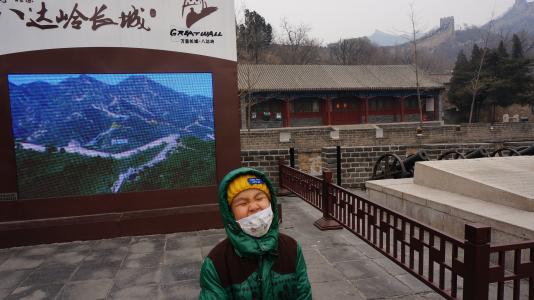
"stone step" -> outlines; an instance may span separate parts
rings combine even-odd
[[[534,212],[534,157],[528,156],[526,157],[503,157],[462,160],[446,160],[440,161],[418,162],[415,167],[414,184],[458,194],[527,211]]]

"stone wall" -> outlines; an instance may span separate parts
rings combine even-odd
[[[523,105],[518,104],[514,104],[507,107],[503,107],[497,106],[495,109],[495,117],[496,121],[501,122],[506,121],[503,119],[505,114],[508,114],[508,122],[514,122],[513,118],[516,114],[519,119],[515,121],[519,121],[522,119],[529,122],[534,122],[534,105],[529,104]],[[481,119],[491,120],[492,116],[491,114],[491,110],[488,110],[487,114],[481,113]]]
[[[269,150],[241,150],[241,163],[242,167],[248,167],[256,169],[262,171],[272,182],[276,189],[278,187],[279,181],[279,177],[278,162],[279,158],[283,158],[285,161],[289,162],[289,149],[273,149]]]
[[[288,149],[292,147],[296,149],[320,152],[323,147],[334,147],[338,145],[345,147],[358,146],[418,145],[452,143],[456,144],[475,143],[500,143],[512,141],[527,141],[534,140],[534,123],[482,124],[475,124],[469,127],[465,125],[447,125],[441,126],[440,123],[425,123],[423,136],[416,136],[415,129],[418,123],[367,125],[306,127],[298,128],[284,128],[241,131],[241,150]]]
[[[290,126],[293,127],[313,126],[321,126],[323,123],[322,117],[308,118],[296,118],[292,117],[290,121]]]
[[[435,160],[443,153],[450,150],[456,150],[463,153],[482,147],[490,152],[503,147],[509,147],[514,148],[533,145],[534,141],[529,142],[493,143],[451,144],[394,145],[378,146],[341,147],[342,186],[348,188],[363,188],[366,181],[370,179],[375,163],[381,155],[392,153],[399,155],[401,159],[425,149],[431,160]],[[289,149],[273,149],[269,150],[241,150],[241,162],[243,167],[249,167],[257,169],[263,172],[272,180],[274,185],[278,188],[278,159],[283,158],[289,165]],[[323,170],[329,170],[333,172],[334,183],[337,177],[337,156],[336,147],[324,147],[320,152],[295,150],[295,161],[297,169],[312,175],[320,175]]]
[[[369,115],[368,117],[369,123],[390,123],[398,121],[397,118],[401,118],[399,116],[389,115]]]
[[[376,162],[382,155],[392,153],[397,154],[402,159],[421,150],[425,150],[431,160],[435,160],[443,153],[450,150],[456,150],[463,153],[482,147],[491,152],[505,146],[515,148],[521,146],[529,146],[534,144],[534,142],[496,143],[482,143],[460,144],[437,144],[403,145],[373,146],[347,147],[341,147],[341,154],[342,186],[349,188],[363,188],[365,183],[372,175],[374,166]],[[321,152],[322,170],[332,170],[335,182],[337,174],[337,156],[336,147],[324,147]]]
[[[256,168],[266,172],[277,186],[278,180],[277,158],[282,157],[289,162],[289,150],[292,146],[297,151],[295,159],[297,168],[312,175],[320,175],[323,169],[336,170],[336,146],[342,146],[342,186],[352,188],[361,188],[366,180],[371,177],[374,165],[380,156],[387,153],[394,153],[403,158],[422,149],[426,150],[432,159],[436,159],[439,155],[448,150],[457,150],[463,153],[476,148],[483,147],[492,151],[502,147],[506,141],[514,148],[524,145],[529,146],[534,144],[534,130],[534,124],[525,123],[501,124],[496,125],[478,124],[468,128],[464,126],[443,126],[439,123],[426,123],[424,129],[422,137],[416,137],[415,132],[416,124],[393,124],[350,126],[293,128],[241,131],[241,161],[243,166]]]

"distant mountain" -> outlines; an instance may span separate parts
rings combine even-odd
[[[407,41],[406,37],[400,36],[395,35],[383,32],[379,30],[375,30],[375,31],[372,35],[368,37],[373,43],[379,46],[391,46],[403,44],[407,42]]]
[[[484,43],[483,38],[486,34],[491,23],[492,33],[488,42],[488,47],[497,47],[504,34],[509,37],[508,42],[513,34],[524,32],[531,36],[534,35],[534,1],[516,0],[515,4],[506,12],[494,20],[480,27],[472,26],[468,26],[460,30],[456,30],[455,25],[454,17],[444,17],[440,19],[440,26],[433,29],[418,38],[418,47],[427,67],[434,72],[439,72],[450,71],[453,67],[459,51],[463,50],[466,55],[470,53],[474,44],[482,45]],[[394,55],[396,53],[410,53],[412,46],[408,43],[404,43],[397,46],[391,47],[389,54]]]
[[[180,93],[151,80],[147,76],[135,75],[116,85],[107,84],[89,76],[82,76],[70,78],[57,84],[51,84],[41,81],[19,85],[9,84],[14,135],[17,141],[59,147],[63,147],[74,141],[86,148],[113,153],[130,150],[171,134],[176,134],[193,136],[206,140],[213,135],[213,98]]]
[[[494,21],[493,24],[494,28],[498,31],[515,33],[523,31],[530,33],[534,33],[534,1],[520,0],[516,0],[514,6],[501,16]],[[489,26],[489,23],[483,26],[486,28]]]

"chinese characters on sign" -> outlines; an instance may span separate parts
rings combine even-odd
[[[222,32],[207,31],[203,31],[179,30],[173,28],[170,32],[171,37],[176,39],[183,44],[215,44],[215,39],[223,36]]]
[[[235,26],[235,13],[233,1],[197,0],[0,0],[0,55],[39,50],[99,47],[151,49],[200,55],[236,61]]]
[[[196,39],[180,39],[181,43],[184,44],[213,44],[216,42],[212,39],[200,39],[202,40]]]
[[[132,28],[148,31],[152,30],[145,22],[143,15],[146,11],[144,8],[131,5],[130,10],[122,13],[114,19],[106,16],[106,11],[108,7],[104,4],[99,7],[95,7],[89,14],[80,10],[77,2],[70,11],[59,10],[57,14],[52,15],[47,8],[45,2],[41,2],[40,9],[34,13],[30,6],[28,16],[22,10],[11,8],[10,11],[17,15],[19,19],[26,22],[26,26],[36,28],[43,30],[56,29],[61,27],[65,29],[70,28],[78,30],[81,29],[84,23],[89,23],[93,32],[104,26],[119,26],[122,28]],[[149,16],[154,19],[157,13],[155,9],[149,9]]]

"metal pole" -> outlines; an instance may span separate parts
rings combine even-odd
[[[290,164],[291,168],[295,168],[295,150],[292,146],[292,148],[290,148]]]
[[[339,146],[336,147],[337,155],[337,161],[336,159],[337,165],[337,185],[340,186],[341,186],[342,179],[341,176],[341,147]]]
[[[323,191],[322,203],[323,213],[323,218],[326,219],[331,219],[330,215],[331,203],[331,195],[329,189],[329,184],[331,184],[332,180],[332,172],[328,171],[323,171],[323,183],[322,187]]]
[[[330,187],[332,184],[332,172],[323,170],[322,191],[322,207],[323,217],[320,219],[314,222],[314,225],[322,231],[327,230],[338,230],[343,228],[341,224],[340,224],[330,216],[333,207],[332,196],[330,192]]]

